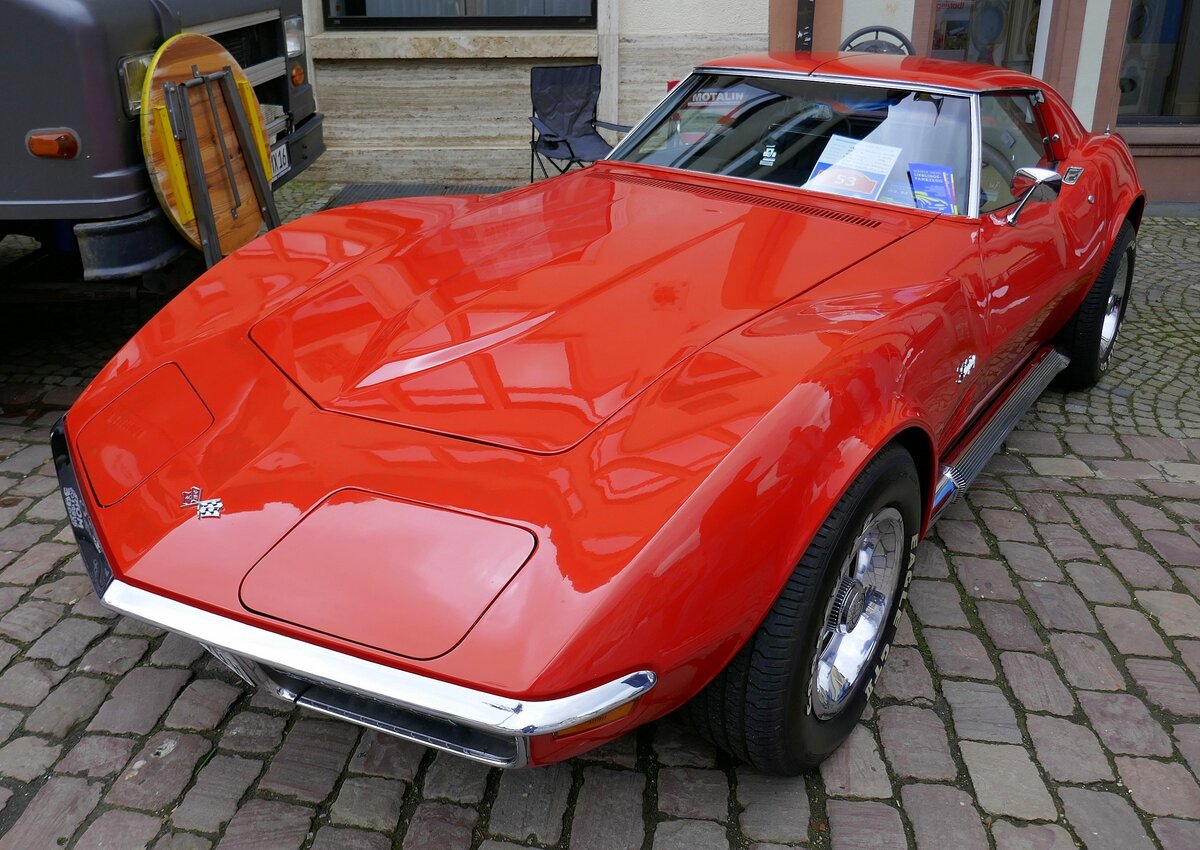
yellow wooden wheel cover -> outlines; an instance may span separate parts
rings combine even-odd
[[[182,146],[173,136],[163,87],[166,82],[181,83],[192,78],[194,65],[202,75],[230,67],[257,149],[246,155],[260,157],[269,184],[271,172],[263,128],[263,113],[251,85],[234,58],[214,39],[195,33],[181,33],[164,42],[154,56],[144,78],[141,103],[141,143],[153,188],[168,218],[185,238],[198,249],[202,244],[187,180]],[[213,83],[212,89],[240,201],[235,210],[233,193],[214,126],[211,106],[202,85],[191,89],[188,94],[223,256],[255,238],[263,222],[244,157],[233,128],[233,120],[219,84]]]

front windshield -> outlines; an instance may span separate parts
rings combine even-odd
[[[804,79],[787,79],[720,74],[695,74],[655,113],[657,117],[619,149],[613,159],[752,179],[842,196],[949,214],[966,214],[970,156],[970,107],[968,97]]]

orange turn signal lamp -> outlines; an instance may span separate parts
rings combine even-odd
[[[290,78],[293,86],[298,87],[304,84],[306,77],[306,72],[303,63],[297,63],[292,66],[290,73]]]
[[[629,716],[638,700],[634,699],[595,717],[581,723],[553,733],[553,738],[565,738],[598,728]]]
[[[71,130],[39,130],[30,133],[27,139],[27,145],[31,154],[40,158],[49,158],[70,159],[75,157],[79,150],[79,142],[77,136]]]

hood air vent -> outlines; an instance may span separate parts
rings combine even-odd
[[[762,196],[740,191],[713,188],[686,182],[681,182],[650,177],[610,172],[591,173],[593,178],[686,191],[707,198],[783,210],[872,229],[879,227],[880,222],[866,217],[796,202]]]

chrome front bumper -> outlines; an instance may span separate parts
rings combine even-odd
[[[574,695],[551,700],[526,701],[495,695],[375,663],[246,624],[113,580],[101,596],[105,605],[124,614],[196,640],[249,683],[265,689],[280,698],[343,719],[494,766],[519,767],[528,763],[530,738],[567,729],[601,715],[643,695],[655,685],[656,674],[643,670]]]

